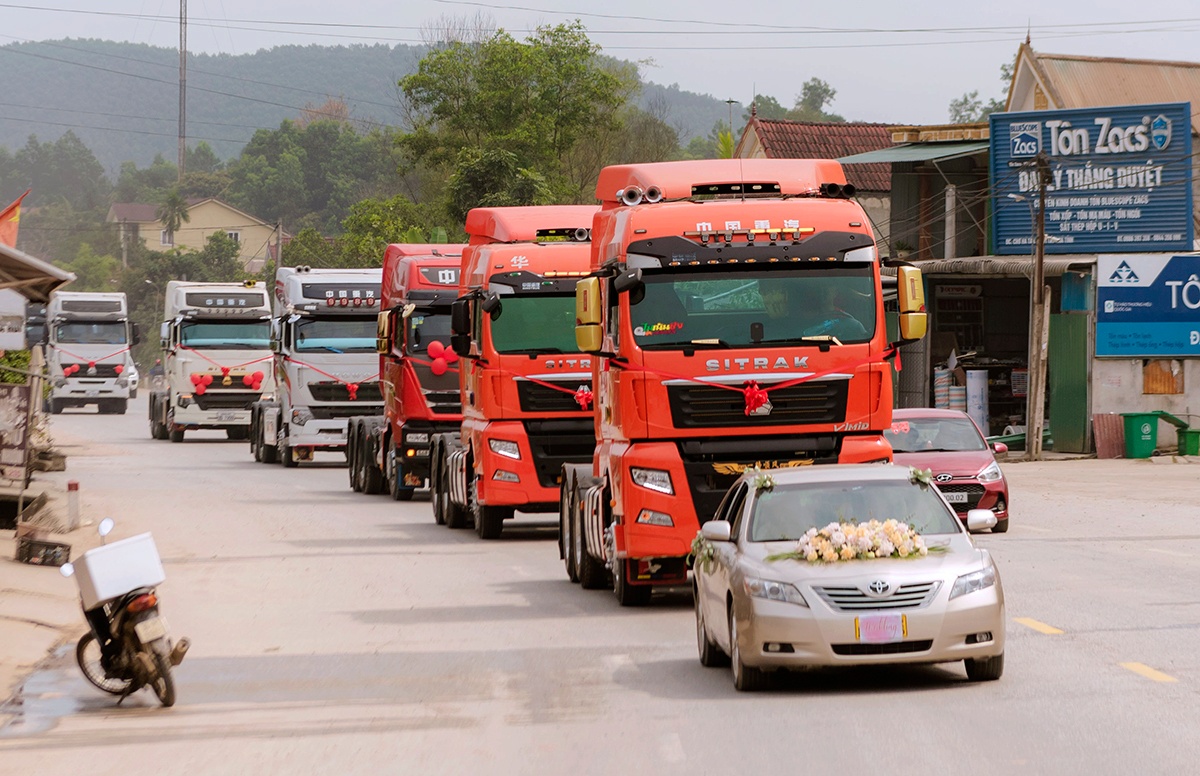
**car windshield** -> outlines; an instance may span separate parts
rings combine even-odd
[[[491,334],[493,345],[498,353],[526,353],[530,352],[571,353],[579,352],[575,339],[575,299],[573,295],[550,294],[524,295],[506,295],[501,297],[501,315],[491,322]]]
[[[376,343],[376,319],[372,317],[332,317],[327,318],[300,319],[295,325],[295,349],[299,352],[320,352],[348,353],[374,352]]]
[[[79,322],[61,323],[56,326],[56,341],[60,343],[87,344],[127,344],[126,323],[119,322]]]
[[[833,522],[864,523],[868,521],[894,519],[910,525],[920,534],[951,534],[960,532],[959,521],[937,494],[937,489],[903,480],[857,482],[832,482],[778,485],[769,491],[760,491],[754,503],[748,530],[749,542],[797,540],[811,528],[819,529]]]
[[[236,348],[241,349],[265,349],[269,347],[270,330],[268,320],[238,322],[234,321],[186,322],[180,325],[180,341],[183,346],[196,349]]]
[[[876,299],[872,266],[841,266],[836,268],[741,271],[736,272],[672,274],[645,274],[645,297],[632,307],[632,322],[636,343],[644,349],[677,347],[683,344],[710,341],[719,346],[748,347],[833,337],[843,344],[869,341],[876,328]]]
[[[885,436],[896,453],[936,452],[980,451],[987,449],[986,442],[971,420],[967,418],[944,418],[928,417],[898,420],[893,423],[890,429],[885,430]]]
[[[425,353],[431,342],[437,341],[445,347],[449,347],[449,338],[451,334],[450,319],[447,307],[436,313],[416,311],[406,319],[409,331],[406,347],[406,352],[410,354]]]

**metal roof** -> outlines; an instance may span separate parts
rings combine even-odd
[[[1034,272],[1033,256],[1009,257],[984,256],[963,258],[918,260],[911,262],[926,276],[950,275],[955,276],[967,275],[1032,279]],[[1044,277],[1059,277],[1070,271],[1087,272],[1097,261],[1097,255],[1058,255],[1043,257]],[[884,268],[885,273],[894,275],[894,268]]]
[[[985,152],[989,149],[989,143],[985,141],[918,143],[901,145],[841,158],[837,160],[844,164],[914,162],[950,159]]]
[[[48,302],[51,292],[76,279],[73,273],[63,270],[9,246],[0,243],[0,289],[12,289],[34,302]]]

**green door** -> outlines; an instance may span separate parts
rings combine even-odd
[[[1050,316],[1048,359],[1048,406],[1046,415],[1055,451],[1085,453],[1090,451],[1089,343],[1090,315],[1084,312],[1069,312]]]

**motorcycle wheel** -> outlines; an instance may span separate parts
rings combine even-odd
[[[170,646],[166,639],[158,639],[150,645],[150,650],[155,669],[156,675],[150,685],[163,707],[170,707],[174,705],[176,697],[173,679],[171,674],[170,651]]]
[[[93,633],[88,632],[79,640],[76,650],[76,658],[79,666],[86,679],[94,686],[104,692],[115,695],[124,695],[132,683],[130,679],[112,678],[106,677],[101,662],[101,652],[99,644]]]

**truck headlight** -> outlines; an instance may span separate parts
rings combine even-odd
[[[636,467],[630,467],[631,478],[635,484],[647,489],[669,495],[675,495],[669,471]]]
[[[309,408],[303,407],[299,407],[292,410],[290,423],[297,425],[303,425],[314,418]]]
[[[404,436],[404,442],[407,444],[427,444],[429,441],[429,433],[406,433]]]
[[[977,475],[977,479],[981,482],[993,482],[1001,479],[1003,475],[997,462],[993,461],[987,466]]]
[[[996,575],[994,566],[989,565],[987,568],[958,577],[950,593],[949,599],[952,600],[960,596],[979,591],[995,585]]]
[[[488,443],[491,450],[498,455],[517,460],[521,458],[519,447],[517,443],[509,440],[497,439],[489,439]]]

